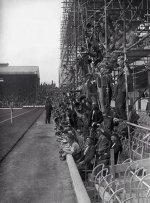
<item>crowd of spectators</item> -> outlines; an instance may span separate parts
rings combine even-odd
[[[114,162],[117,163],[119,154],[122,152],[122,140],[129,137],[128,132],[129,132],[125,121],[127,120],[133,123],[138,124],[139,115],[136,112],[133,104],[127,109],[126,104],[127,95],[126,94],[128,85],[128,91],[133,91],[131,78],[132,72],[128,62],[123,55],[124,45],[124,40],[126,37],[126,50],[132,46],[139,40],[138,29],[142,19],[138,18],[138,17],[131,21],[126,20],[126,25],[123,24],[123,19],[116,19],[109,15],[106,20],[100,13],[96,13],[94,18],[89,19],[85,26],[84,34],[85,38],[78,55],[75,69],[71,68],[70,73],[72,76],[70,81],[71,85],[74,81],[74,71],[77,71],[79,86],[71,92],[65,93],[54,113],[56,128],[56,135],[58,140],[61,144],[60,151],[60,159],[65,160],[67,154],[72,154],[82,177],[84,178],[83,169],[92,169],[94,165],[102,163],[107,167],[109,166],[111,154],[110,153],[111,149],[114,149]],[[117,71],[117,80],[113,82],[112,71]],[[115,100],[115,108],[111,108],[111,101]],[[107,19],[107,36],[105,32],[106,30],[105,22]],[[134,134],[134,128],[129,130]],[[63,67],[67,68],[67,63]],[[78,95],[77,91],[81,92]],[[129,110],[128,115],[127,117],[127,111]],[[126,32],[123,31],[125,27]],[[141,43],[140,46],[144,46]]]
[[[30,100],[26,98],[21,99],[17,96],[11,95],[6,95],[8,96],[4,96],[0,101],[0,107],[3,108],[9,108],[10,107],[10,103],[13,102],[13,106],[17,108],[19,108],[26,104],[27,100],[28,101]]]
[[[21,94],[14,92],[10,92],[12,93],[8,95],[8,94],[3,95],[3,97],[0,93],[0,108],[8,108],[10,107],[10,103],[13,102],[13,106],[16,108],[21,108],[26,105],[45,105],[45,100],[47,96],[50,96],[55,104],[57,99],[60,95],[59,90],[60,89],[56,87],[55,83],[49,84],[45,83],[41,83],[43,84],[40,84],[38,89],[35,95],[35,92],[33,96],[33,94]]]
[[[13,102],[13,106],[16,108],[21,108],[25,105],[35,105],[35,100],[32,96],[32,95],[27,96],[29,97],[21,97],[17,95],[14,96],[13,93],[12,95],[4,96],[0,101],[0,108],[8,108],[10,107],[10,103]]]
[[[116,165],[118,159],[118,155],[122,152],[122,139],[128,138],[128,132],[125,128],[120,131],[118,126],[122,120],[118,118],[114,108],[109,108],[106,115],[102,114],[102,113],[97,103],[93,103],[87,99],[85,95],[81,95],[77,98],[70,94],[63,94],[64,98],[62,100],[54,110],[54,119],[56,127],[55,127],[57,139],[60,143],[60,160],[66,160],[66,154],[72,154],[73,157],[76,163],[82,178],[86,177],[85,176],[84,169],[92,169],[96,165],[102,163],[107,167],[109,166],[110,162],[110,150],[114,148],[114,160]],[[130,112],[136,113],[131,110]],[[137,121],[139,117],[135,120]]]

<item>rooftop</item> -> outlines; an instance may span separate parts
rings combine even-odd
[[[39,77],[39,67],[37,66],[0,66],[0,72],[1,76],[3,74],[37,74]]]

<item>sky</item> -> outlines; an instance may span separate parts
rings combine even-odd
[[[61,13],[62,11],[61,7],[62,5],[61,0],[0,0],[0,63],[9,63],[10,66],[39,66],[40,76],[40,82],[51,83],[52,79],[58,86],[58,72],[60,61],[60,49],[59,51],[60,43],[60,29]]]

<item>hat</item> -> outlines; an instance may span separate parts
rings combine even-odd
[[[66,127],[65,129],[64,127],[63,133],[68,133],[69,130],[70,132],[70,127]]]
[[[124,24],[124,19],[119,19],[118,21],[117,19],[117,24],[123,26]],[[129,20],[126,20],[125,23],[128,24],[129,24]]]
[[[87,135],[86,140],[87,138],[91,140],[91,142],[94,142],[95,141],[93,137],[89,136],[88,137]]]
[[[123,60],[124,58],[124,56],[120,55],[122,56],[118,56],[117,60]]]
[[[139,20],[134,20],[132,21],[131,21],[129,25],[132,30],[133,30],[139,27],[140,25],[143,21]]]
[[[79,99],[80,103],[83,99],[86,99],[86,95],[81,95]]]
[[[115,137],[119,138],[118,133],[117,132],[113,132],[111,136],[115,136]]]
[[[75,138],[74,133],[73,135],[72,131],[68,131],[67,133],[67,137],[70,139],[74,140]]]
[[[92,26],[92,24],[91,23],[87,23],[86,26],[87,28],[91,28]]]
[[[75,102],[74,106],[77,107],[81,106],[80,105],[80,103],[79,102]]]
[[[59,128],[61,130],[63,130],[64,129],[62,125],[60,125]]]
[[[92,63],[92,59],[89,58],[88,60],[88,64],[91,64]]]
[[[88,76],[92,77],[93,75],[94,74],[88,73],[84,76],[88,77]]]

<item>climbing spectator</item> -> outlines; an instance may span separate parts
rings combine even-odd
[[[115,90],[114,96],[115,100],[115,104],[117,115],[120,118],[125,120],[127,119],[126,114],[126,93],[125,78],[123,66],[124,59],[121,57],[122,58],[118,58],[118,66],[119,64],[118,71],[119,71],[117,83]]]

